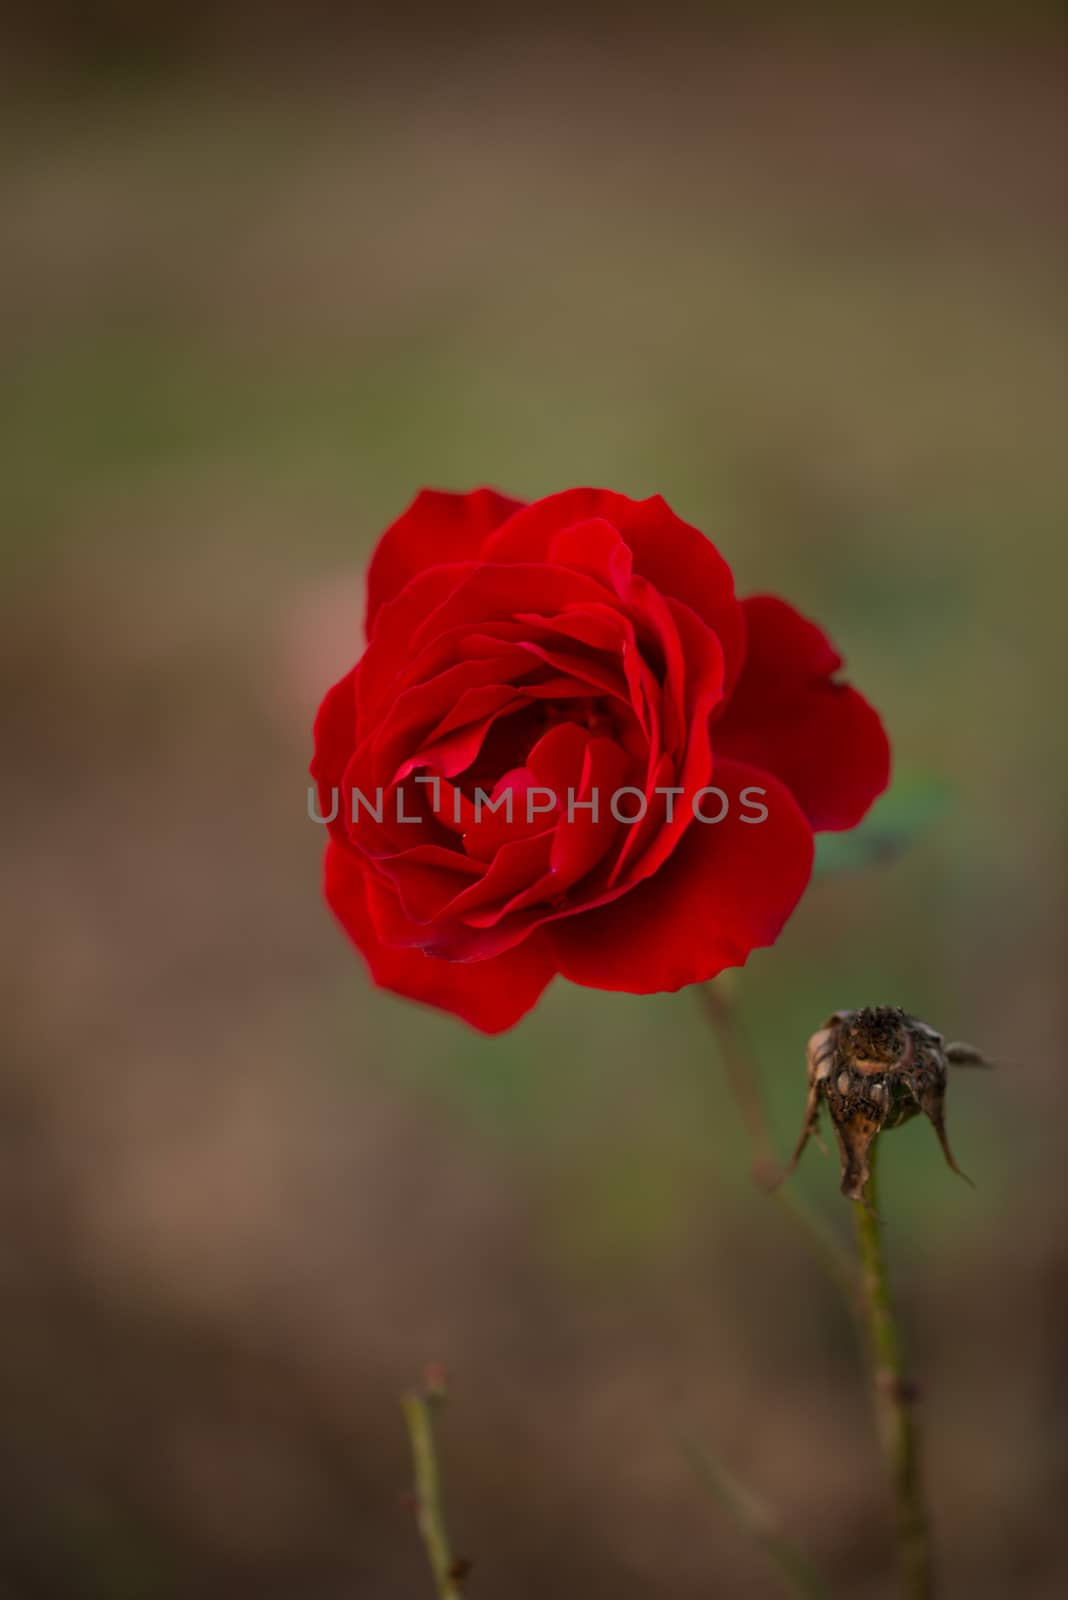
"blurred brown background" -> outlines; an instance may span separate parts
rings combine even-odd
[[[804,1039],[834,1006],[896,1002],[1001,1057],[1001,1071],[952,1083],[951,1131],[975,1193],[943,1169],[929,1127],[911,1124],[885,1150],[891,1248],[927,1402],[931,1480],[947,1595],[1050,1596],[1064,1592],[1066,1252],[1063,1006],[1065,237],[1063,55],[1051,8],[953,7],[916,21],[890,6],[802,26],[794,14],[710,8],[358,16],[337,5],[229,9],[43,6],[8,17],[3,106],[0,489],[5,805],[0,1197],[0,1593],[15,1600],[417,1600],[431,1589],[401,1492],[409,1474],[396,1394],[434,1356],[452,1377],[445,1441],[451,1518],[477,1600],[774,1596],[775,1577],[685,1470],[678,1435],[695,1434],[776,1510],[844,1597],[892,1594],[885,1498],[851,1326],[780,1214],[749,1188],[746,1149],[694,996],[617,997],[555,986],[532,1018],[497,1042],[375,992],[318,899],[320,835],[304,814],[311,717],[321,692],[359,650],[362,570],[375,537],[422,483],[538,495],[580,481],[665,496],[723,546],[744,590],[776,588],[826,624],[889,724],[904,782],[944,795],[921,841],[899,861],[816,885],[777,948],[754,957],[739,989],[785,1151],[801,1116]],[[798,1188],[848,1238],[833,1165],[812,1154]]]

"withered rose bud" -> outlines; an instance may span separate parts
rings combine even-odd
[[[905,1123],[920,1111],[930,1119],[950,1169],[970,1181],[957,1165],[949,1145],[945,1127],[945,1098],[949,1065],[984,1065],[983,1056],[970,1045],[945,1044],[942,1036],[925,1022],[894,1007],[876,1007],[835,1012],[809,1042],[807,1050],[808,1095],[802,1132],[784,1178],[794,1170],[811,1135],[819,1139],[820,1106],[826,1103],[834,1129],[842,1165],[841,1193],[861,1202],[870,1176],[870,1151],[878,1134]]]

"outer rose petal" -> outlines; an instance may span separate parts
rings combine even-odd
[[[493,1035],[511,1027],[532,1008],[557,970],[549,938],[537,932],[501,956],[484,962],[464,964],[434,959],[417,950],[385,947],[376,936],[368,913],[362,861],[332,841],[327,846],[324,864],[324,888],[327,902],[368,963],[375,984],[401,995],[454,1013],[481,1031]]]
[[[584,986],[635,993],[670,991],[711,978],[726,967],[742,965],[753,948],[772,944],[803,893],[811,872],[813,842],[811,830],[789,790],[763,772],[734,761],[718,761],[711,780],[731,798],[729,815],[719,824],[692,822],[672,855],[654,875],[608,906],[549,925],[562,975]],[[764,787],[768,817],[760,822],[743,822],[738,796],[747,785]],[[710,810],[717,802],[711,796],[704,807]]]
[[[426,489],[419,492],[410,506],[383,534],[372,557],[367,582],[366,636],[370,637],[378,607],[393,598],[419,572],[431,567],[477,559],[485,538],[523,504],[485,487],[466,494]]]
[[[778,777],[790,788],[815,830],[845,830],[857,824],[889,781],[890,747],[879,715],[854,688],[831,680],[843,661],[823,632],[786,602],[771,596],[757,595],[743,601],[748,627],[747,657],[735,690],[712,731],[715,753],[749,762]]]
[[[310,771],[317,784],[320,816],[330,818],[328,825],[332,836],[342,842],[346,836],[345,811],[341,791],[345,770],[351,757],[356,735],[355,678],[357,669],[353,668],[328,690],[320,706],[314,725],[315,748]],[[331,817],[335,797],[338,804],[338,814]]]

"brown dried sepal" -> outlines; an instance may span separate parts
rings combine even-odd
[[[802,1130],[784,1178],[793,1172],[810,1137],[818,1137],[822,1105],[828,1106],[841,1160],[843,1195],[862,1202],[870,1174],[870,1151],[879,1133],[907,1122],[920,1111],[931,1121],[949,1167],[963,1177],[949,1146],[945,1125],[945,1099],[949,1061],[957,1059],[956,1051],[967,1051],[969,1064],[983,1059],[968,1047],[951,1046],[948,1053],[941,1035],[925,1023],[895,1007],[878,1007],[835,1012],[809,1042],[807,1052],[808,1093]]]

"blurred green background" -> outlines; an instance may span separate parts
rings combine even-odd
[[[779,1211],[750,1188],[746,1146],[695,996],[617,997],[555,985],[531,1018],[497,1041],[375,991],[318,898],[320,834],[304,813],[311,719],[321,693],[361,648],[362,571],[377,535],[419,487],[491,484],[525,498],[586,481],[667,499],[722,546],[744,591],[775,589],[824,622],[888,724],[906,788],[943,797],[903,857],[814,885],[777,948],[755,955],[737,988],[785,1154],[801,1121],[806,1037],[835,1007],[896,1003],[997,1056],[1001,1069],[951,1083],[950,1132],[974,1193],[946,1171],[925,1123],[887,1141],[883,1206],[927,1411],[938,1542],[949,1595],[1063,1594],[1068,1248],[1063,1182],[1066,401],[1063,42],[1041,11],[949,9],[921,24],[879,9],[802,28],[792,12],[741,25],[730,9],[356,17],[341,7],[140,11],[115,3],[90,16],[56,4],[10,22],[3,107],[0,488],[4,738],[5,1036],[0,1085],[0,1593],[22,1600],[416,1600],[431,1587],[401,1493],[409,1475],[396,1395],[433,1356],[452,1377],[445,1443],[456,1542],[476,1560],[472,1597],[758,1597],[779,1592],[761,1557],[692,1483],[677,1442],[696,1434],[777,1511],[844,1597],[893,1593],[884,1493],[851,1326]],[[833,1163],[810,1154],[797,1190],[848,1239]]]

